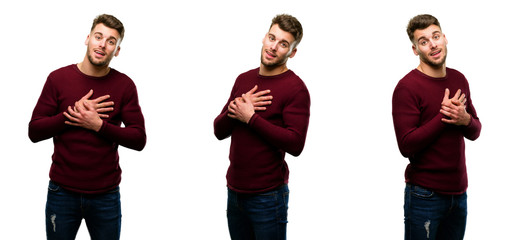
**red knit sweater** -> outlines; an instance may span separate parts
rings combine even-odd
[[[290,70],[276,76],[259,76],[259,67],[239,75],[234,85],[230,96],[220,115],[214,120],[214,132],[216,137],[221,140],[231,136],[230,158],[230,165],[226,176],[228,187],[235,191],[243,193],[258,193],[271,190],[283,184],[288,182],[289,170],[284,158],[286,152],[297,157],[302,152],[305,142],[309,119],[310,98],[308,90],[302,80]],[[248,125],[227,116],[227,107],[233,99],[251,90],[256,84],[259,90],[270,89],[273,97],[272,104],[264,111],[255,112]]]
[[[443,78],[433,78],[426,75],[417,70],[413,70],[400,80],[393,93],[392,108],[393,120],[399,149],[403,156],[409,158],[410,162],[407,167],[405,173],[406,182],[428,188],[443,194],[460,194],[466,191],[468,184],[465,160],[465,148],[464,137],[472,141],[479,137],[481,129],[481,124],[474,108],[467,80],[461,73],[453,69],[447,68],[447,76]],[[439,112],[446,87],[450,89],[450,93],[452,97],[459,88],[467,96],[466,110],[471,116],[471,123],[467,126],[458,126],[447,124],[441,121],[445,116]]]
[[[113,69],[105,77],[93,77],[83,74],[76,65],[70,65],[54,71],[49,75],[33,113],[29,126],[29,137],[33,143],[53,137],[54,150],[50,172],[50,179],[68,190],[83,193],[99,193],[107,191],[119,185],[121,178],[121,170],[119,164],[118,145],[141,151],[146,144],[146,136],[143,116],[139,105],[136,87],[129,77]],[[98,133],[84,128],[70,126],[65,124],[66,119],[63,113],[91,89],[95,92],[91,99],[108,94],[114,103],[114,111],[110,112],[108,119],[104,119],[102,127]],[[120,127],[122,122],[126,127]]]

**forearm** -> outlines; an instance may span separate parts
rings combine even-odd
[[[146,134],[144,126],[139,124],[131,125],[124,127],[117,126],[104,121],[103,125],[98,133],[102,136],[107,138],[119,145],[132,149],[139,151],[145,147],[146,141]]]
[[[62,113],[52,116],[34,116],[30,122],[28,128],[28,133],[29,137],[32,142],[38,142],[47,139],[51,138],[57,135],[68,127],[65,123],[66,118],[64,117]]]
[[[227,110],[226,112],[222,112],[219,116],[216,117],[213,124],[214,128],[214,133],[217,139],[222,140],[229,137],[231,135],[234,128],[237,123],[238,125],[238,120],[233,119],[227,116]]]
[[[398,146],[401,153],[404,157],[411,157],[424,149],[432,143],[439,136],[446,126],[441,120],[444,116],[442,114],[438,114],[428,122],[421,126],[417,126],[416,121],[406,120],[405,116],[403,117],[394,115],[394,123]]]
[[[256,114],[250,119],[249,126],[255,131],[263,138],[274,146],[294,156],[298,156],[302,151],[304,147],[305,143],[308,125],[308,118],[302,120],[300,124],[295,124],[292,126],[286,127],[282,127],[275,125],[263,118]]]
[[[465,138],[466,138],[473,141],[477,139],[480,135],[481,129],[482,126],[480,121],[476,116],[472,115],[471,116],[471,121],[468,126],[466,126],[463,132]]]

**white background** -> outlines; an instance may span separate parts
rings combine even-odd
[[[225,103],[237,74],[259,66],[261,42],[275,14],[290,13],[300,20],[304,29],[304,37],[296,55],[287,65],[307,83],[312,99],[310,126],[305,149],[300,157],[287,157],[291,172],[288,239],[403,239],[403,174],[407,162],[398,151],[391,116],[391,96],[396,83],[418,64],[418,57],[414,56],[405,29],[410,17],[428,12],[438,18],[449,42],[447,66],[460,70],[469,80],[474,104],[483,125],[482,134],[476,142],[467,142],[467,160],[469,175],[469,211],[466,239],[515,239],[521,237],[524,208],[522,202],[522,137],[524,133],[522,104],[523,32],[522,8],[514,1],[340,1],[205,1],[83,1],[3,1],[0,8],[0,66],[1,152],[0,239],[45,239],[45,206],[49,168],[51,163],[52,140],[32,144],[27,136],[27,127],[32,112],[47,76],[53,70],[82,60],[86,50],[84,43],[94,17],[102,13],[113,14],[124,23],[126,31],[119,55],[110,65],[131,77],[136,83],[146,123],[148,142],[142,153],[120,147],[123,176],[121,187],[123,214],[121,239],[228,239],[226,212],[226,173],[230,140],[219,141],[214,137],[212,123]],[[76,239],[90,239],[83,223]]]

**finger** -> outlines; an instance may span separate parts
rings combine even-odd
[[[256,84],[251,90],[246,93],[251,94],[253,94],[258,88],[258,87]]]
[[[88,99],[92,96],[93,92],[93,91],[91,88],[88,93],[86,95],[81,98],[82,99]]]
[[[461,89],[458,89],[453,98],[454,99],[459,99],[459,98],[461,94]]]
[[[247,103],[251,104],[251,99],[247,96],[249,95],[243,94],[242,93],[242,97],[241,95],[243,101]]]
[[[110,95],[106,95],[99,97],[93,100],[95,103],[99,103],[104,101],[110,98]]]
[[[105,114],[99,114],[99,117],[102,118],[109,118],[109,115]]]
[[[75,102],[74,111],[77,112],[83,111],[87,108],[85,108],[83,103],[84,103],[85,100],[81,100],[83,101],[79,101]]]
[[[91,111],[95,111],[94,107],[92,105],[88,104],[90,103],[86,100],[82,102],[84,107],[85,107],[86,110]]]
[[[255,106],[254,109],[256,111],[265,111],[266,109],[266,107],[259,107]]]
[[[447,89],[446,87],[445,92],[443,99],[444,101],[449,99],[449,96],[450,92],[448,88]]]
[[[79,114],[76,108],[74,109],[70,106],[68,106],[67,111],[68,114],[72,116],[77,117],[77,114]]]
[[[254,94],[253,96],[258,97],[268,94],[271,92],[268,88],[267,90],[260,91]]]
[[[106,107],[114,106],[114,102],[110,101],[111,102],[103,102],[96,105],[96,108],[108,108]]]
[[[464,93],[460,96],[459,100],[462,104],[463,103],[466,101],[466,96]]]
[[[109,112],[115,110],[111,107],[107,107],[109,108],[97,108],[96,111],[98,113],[104,113]]]
[[[456,121],[450,119],[442,118],[441,121],[445,123],[452,124],[454,124]]]
[[[75,126],[82,126],[80,124],[68,121],[65,121],[65,124]]]
[[[253,102],[253,106],[257,107],[262,106],[272,105],[270,104],[273,102],[269,101],[259,101],[254,103]]]
[[[63,115],[68,119],[71,121],[73,121],[77,122],[78,120],[78,119],[72,116],[66,112],[63,112]]]
[[[453,99],[452,98],[451,103],[456,106],[460,106],[464,104],[461,100],[457,100]]]

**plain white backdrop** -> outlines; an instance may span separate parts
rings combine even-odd
[[[275,14],[291,13],[300,20],[304,29],[304,38],[295,57],[288,61],[288,66],[303,79],[310,91],[312,101],[309,133],[304,152],[298,157],[286,157],[291,170],[288,239],[403,239],[403,175],[407,161],[398,152],[391,116],[391,96],[396,83],[418,64],[418,57],[414,56],[405,29],[410,17],[428,12],[438,18],[449,42],[447,66],[461,71],[469,79],[473,102],[483,125],[481,136],[476,142],[467,142],[466,152],[469,175],[469,211],[466,239],[517,239],[521,236],[523,207],[521,187],[524,182],[522,156],[524,127],[522,106],[523,26],[521,7],[516,1],[330,1],[173,1],[22,1],[2,2],[0,9],[1,35],[0,79],[1,133],[0,181],[3,185],[0,197],[0,239],[45,239],[45,206],[48,176],[53,148],[51,139],[33,145],[27,136],[27,127],[31,114],[48,74],[57,68],[81,61],[86,51],[84,43],[94,17],[102,13],[113,14],[124,23],[126,31],[119,56],[113,59],[111,66],[131,77],[136,83],[146,123],[148,142],[142,153],[120,147],[123,176],[121,187],[123,215],[121,239],[229,239],[226,216],[226,186],[225,175],[228,165],[229,139],[220,142],[214,137],[212,123],[226,102],[237,74],[259,66],[261,42]],[[90,239],[83,223],[76,239]]]

